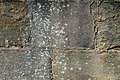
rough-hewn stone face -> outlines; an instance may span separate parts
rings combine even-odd
[[[104,68],[104,73],[106,73],[111,80],[119,80],[120,78],[120,51],[109,51],[109,53],[107,53],[103,56],[101,56],[101,60],[103,60],[103,68],[104,66],[103,70]]]
[[[30,23],[29,19],[27,15],[28,15],[28,9],[29,11],[27,4],[26,4],[22,2],[3,2],[5,3],[0,3],[0,47],[6,47],[17,46],[15,47],[28,46],[29,44],[29,40],[30,34],[29,27]]]
[[[116,46],[116,49],[119,45],[120,47],[120,22],[119,24],[120,20],[120,16],[119,13],[120,15],[119,3],[112,3],[114,4],[110,3],[102,3],[99,8],[99,13],[98,18],[99,18],[97,22],[96,21],[96,26],[97,32],[96,37],[97,43],[96,41],[97,47],[98,48],[106,50],[112,48]]]

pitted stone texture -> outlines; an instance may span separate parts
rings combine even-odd
[[[102,3],[99,8],[98,22],[96,22],[97,28],[97,34],[96,38],[97,42],[96,41],[97,47],[98,48],[104,50],[115,48],[119,48],[120,44],[120,14],[119,16],[120,12],[119,3]]]
[[[120,75],[119,71],[120,73],[120,52],[118,51],[112,51],[106,52],[103,54],[95,54],[99,52],[97,52],[89,50],[85,50],[71,49],[62,49],[64,50],[59,49],[55,49],[53,50],[53,54],[52,59],[53,57],[52,66],[52,70],[53,80],[119,80]]]
[[[30,50],[29,49],[27,50],[0,50],[0,80],[50,80],[50,65],[49,61],[50,57],[50,49],[46,48],[41,48],[37,49],[38,48]]]
[[[53,51],[53,55],[52,68],[53,80],[95,80],[100,76],[102,75],[102,71],[100,59],[98,58],[96,54],[94,54],[94,51],[90,51],[80,50],[74,49],[70,50],[72,49],[68,50],[70,49],[61,50],[57,49],[59,50],[55,50]]]
[[[33,27],[34,25],[32,32],[33,42],[35,46],[44,47],[51,47],[52,43],[51,45],[51,39],[50,41],[51,37],[51,32],[50,34],[51,30],[51,26],[50,28],[51,23],[49,19],[50,11],[49,12],[50,6],[52,4],[48,3],[39,3],[35,2],[33,5],[33,12],[32,10],[33,14],[32,12],[33,16]]]
[[[109,51],[109,52],[102,56],[101,55],[101,60],[103,60],[103,68],[104,66],[103,70],[104,68],[104,73],[106,73],[110,79],[111,80],[120,80],[120,51]]]
[[[22,2],[2,2],[4,3],[0,3],[0,47],[9,47],[13,46],[20,47],[28,46],[29,44],[30,31],[29,29],[30,23],[28,15],[28,5]]]
[[[53,7],[55,10],[54,9],[51,17],[51,19],[53,26],[52,25],[53,29],[53,33],[51,33],[55,36],[54,39],[58,37],[58,39],[56,39],[60,42],[58,42],[58,46],[69,47],[84,47],[89,48],[93,47],[93,41],[94,33],[94,29],[93,25],[94,15],[93,17],[90,13],[89,5],[91,4],[88,2],[82,2],[78,3],[74,2],[70,2],[66,3],[60,3],[57,5],[53,5],[56,7]],[[59,35],[58,31],[59,32],[61,32],[60,35],[62,37],[57,36]],[[55,32],[57,30],[58,32]],[[60,6],[60,10],[59,8]],[[56,35],[57,33],[58,35]],[[55,42],[57,41],[53,41]],[[53,43],[55,44],[57,43]]]
[[[93,17],[90,13],[90,7],[89,9],[90,3],[88,2],[79,2],[81,3],[73,2],[66,2],[68,3],[62,2],[64,3],[56,2],[46,2],[48,3],[43,2],[41,3],[34,3],[33,8],[33,26],[34,26],[32,34],[34,39],[34,44],[39,46],[40,47],[75,47],[80,47],[93,48],[93,44],[94,40],[93,41],[94,35],[94,28],[93,24],[94,16]]]

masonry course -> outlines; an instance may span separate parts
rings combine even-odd
[[[48,2],[41,1],[26,1],[22,0],[18,1],[7,0],[5,1],[1,0],[0,7],[0,28],[1,26],[0,33],[0,80],[120,80],[120,29],[119,19],[120,7],[119,9],[120,4],[119,0],[108,0],[98,1],[100,0],[92,1],[87,1],[83,0],[79,2],[75,1],[71,2],[71,1],[66,2],[62,1],[63,2],[55,1],[57,2],[52,1]]]

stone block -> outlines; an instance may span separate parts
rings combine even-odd
[[[97,54],[99,53],[94,51],[88,50],[71,49],[55,49],[53,50],[52,63],[52,72],[53,80],[119,80],[120,78],[119,79],[120,72],[119,74],[120,68],[120,58],[119,60],[120,56],[120,52],[118,51],[112,51],[106,52],[103,54]]]
[[[78,47],[93,48],[94,46],[94,23],[93,25],[94,20],[94,16],[90,14],[90,3],[88,2],[81,2],[79,3],[75,2],[71,2],[67,1],[69,2],[59,2],[35,3],[33,5],[33,26],[34,24],[33,37],[35,38],[34,40],[34,44],[36,44],[40,46],[49,47]]]
[[[50,56],[50,52],[53,50],[49,51],[51,50],[47,48],[36,48],[34,49],[19,49],[21,50],[17,49],[18,50],[8,49],[0,50],[0,80],[50,80],[50,62],[49,64]]]
[[[2,2],[4,3],[0,3],[0,47],[7,47],[5,48],[13,46],[20,47],[25,47],[29,45],[30,43],[30,39],[29,41],[30,35],[30,20],[28,16],[29,8],[28,10],[28,5],[22,2]]]
[[[96,64],[94,58],[95,58],[95,54],[93,54],[93,51],[77,50],[78,49],[74,50],[73,49],[71,50],[72,49],[68,50],[70,49],[66,50],[68,49],[63,50],[55,49],[57,50],[53,50],[53,55],[52,68],[53,80],[95,80],[96,77],[95,74],[96,72],[96,75],[98,74],[99,70],[95,72],[94,73],[95,69],[94,65]],[[100,65],[96,65],[96,67],[98,66]]]
[[[120,51],[114,50],[115,51],[112,50],[110,51],[104,55],[100,56],[101,60],[102,62],[103,60],[103,69],[104,73],[106,73],[109,78],[109,80],[120,80]]]
[[[119,13],[120,15],[120,10],[118,9],[118,5],[120,4],[116,3],[112,4],[113,3],[102,3],[99,9],[99,19],[97,23],[96,22],[97,27],[97,31],[96,40],[97,48],[104,50],[115,49],[119,49],[120,43],[120,25],[119,21],[120,23],[120,18]]]

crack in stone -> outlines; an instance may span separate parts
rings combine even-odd
[[[109,50],[119,48],[120,48],[120,46],[113,46],[113,47],[106,49]]]
[[[95,2],[94,0],[90,5],[90,13],[92,16],[92,7]]]

